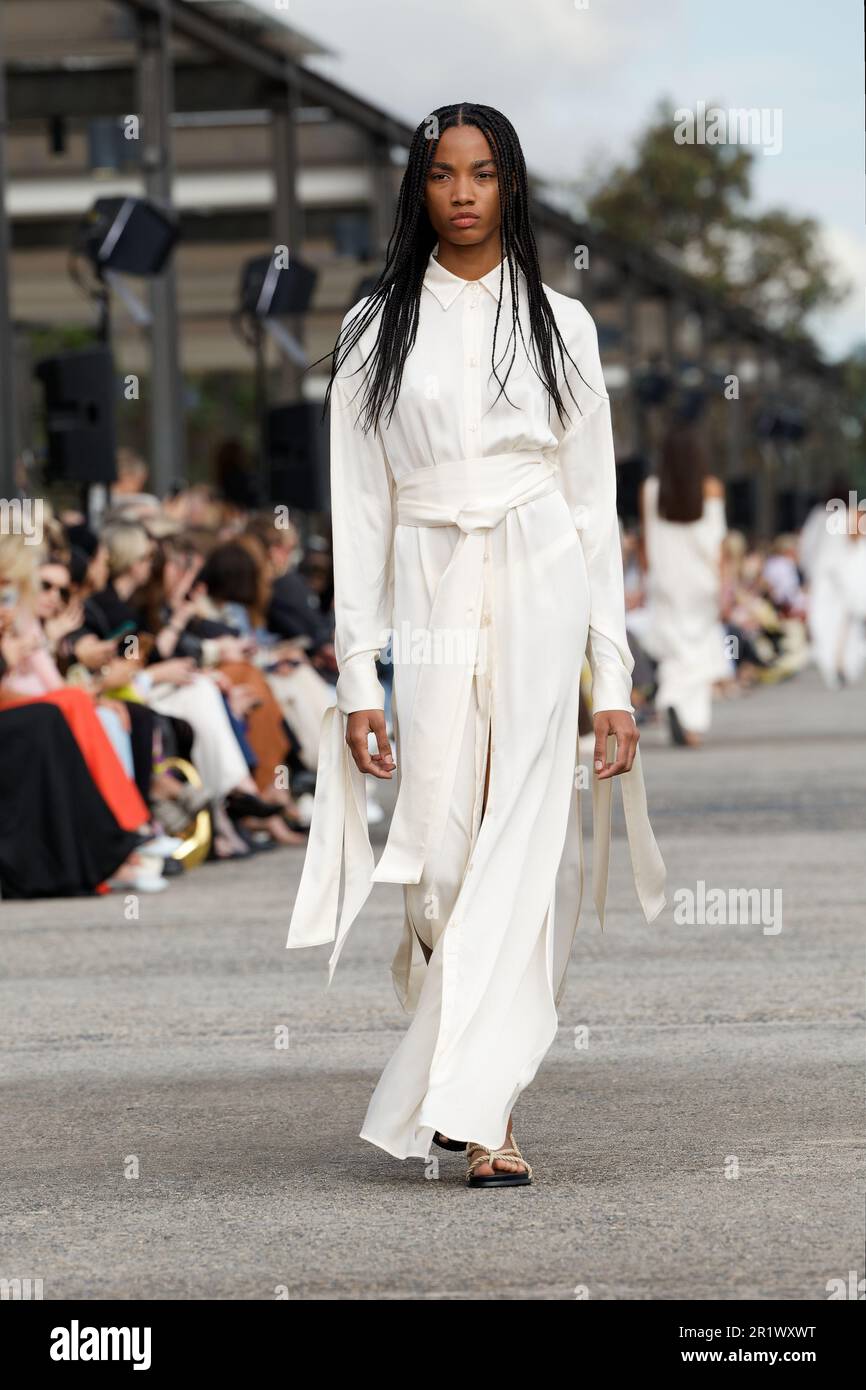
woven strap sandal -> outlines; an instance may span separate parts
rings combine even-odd
[[[532,1178],[532,1169],[521,1153],[512,1132],[511,1145],[500,1149],[490,1150],[479,1144],[469,1143],[467,1147],[468,1168],[466,1181],[468,1186],[477,1188],[522,1185],[530,1185]],[[475,1168],[487,1163],[492,1167],[496,1158],[516,1160],[525,1165],[525,1171],[494,1170],[492,1174],[478,1175],[474,1172]]]
[[[447,1138],[441,1135],[439,1131],[435,1131],[432,1142],[439,1147],[450,1151],[459,1152],[464,1152],[467,1146],[465,1141],[463,1141]]]

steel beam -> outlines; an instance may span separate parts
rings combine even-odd
[[[5,200],[6,174],[5,150],[7,131],[5,67],[3,44],[2,13],[0,16],[0,497],[10,500],[16,493],[15,463],[16,455],[15,385],[15,351],[10,306],[10,239]]]
[[[271,153],[274,190],[270,230],[273,248],[286,246],[290,264],[299,256],[303,235],[303,213],[298,196],[297,110],[299,103],[298,85],[289,66],[283,86],[276,88],[271,119]],[[303,394],[303,372],[300,366],[281,354],[276,375],[278,399],[274,404],[300,400]],[[269,496],[269,482],[264,445],[264,417],[260,422],[260,477],[263,500]],[[287,329],[298,342],[304,342],[304,316],[294,315],[287,320]],[[268,403],[264,400],[267,377],[265,373],[260,405],[266,411]]]
[[[150,281],[151,327],[151,394],[150,469],[152,490],[161,497],[173,483],[185,476],[186,467],[183,410],[183,386],[180,364],[175,268],[172,258],[161,275]],[[147,196],[166,207],[171,206],[173,168],[171,143],[172,77],[170,54],[169,4],[157,3],[139,15],[138,40],[139,111],[141,119],[142,165]]]

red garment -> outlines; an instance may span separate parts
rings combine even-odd
[[[136,786],[128,777],[97,715],[92,696],[81,688],[65,686],[42,695],[2,698],[2,708],[10,708],[40,702],[51,702],[60,708],[80,749],[92,778],[102,796],[121,828],[128,831],[137,830],[150,820],[149,811]]]

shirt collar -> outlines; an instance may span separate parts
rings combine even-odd
[[[447,310],[460,294],[467,286],[480,285],[498,302],[500,289],[500,274],[504,276],[503,283],[504,296],[507,295],[510,286],[507,256],[478,281],[469,281],[447,270],[436,258],[439,247],[438,240],[430,254],[423,283],[436,297],[443,309]]]

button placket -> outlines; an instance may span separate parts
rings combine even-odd
[[[483,326],[483,315],[477,311],[481,308],[481,286],[477,282],[467,285],[464,300],[465,304],[463,320],[464,352],[464,363],[476,369],[480,364],[480,351]],[[467,453],[476,456],[481,454],[480,434],[480,379],[477,370],[469,372],[464,371],[463,393],[464,397],[466,443]]]

